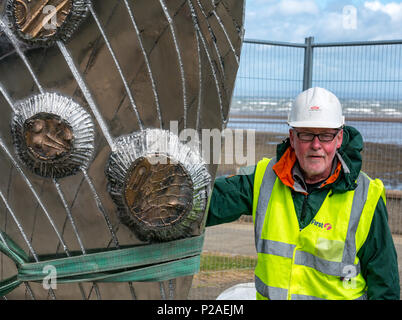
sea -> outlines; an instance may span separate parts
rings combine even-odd
[[[341,101],[346,120],[345,124],[356,128],[362,134],[364,142],[369,142],[402,146],[402,100],[383,101],[369,101],[349,99]],[[287,134],[289,129],[287,122],[287,115],[290,110],[292,100],[284,98],[263,98],[233,97],[230,112],[228,127],[234,129],[254,129],[257,131]]]

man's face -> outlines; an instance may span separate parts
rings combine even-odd
[[[289,130],[291,147],[294,149],[301,168],[303,172],[306,183],[316,183],[327,178],[331,172],[333,159],[334,159],[336,150],[341,147],[343,136],[343,130],[322,128],[293,128]],[[318,136],[315,136],[312,141],[304,141],[309,136],[305,133],[314,134],[330,134],[326,137],[321,135],[322,139],[329,140],[332,136],[336,134],[335,138],[331,141],[320,141]]]

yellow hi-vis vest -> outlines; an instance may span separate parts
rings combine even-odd
[[[310,224],[305,229],[300,230],[290,189],[278,179],[272,168],[275,161],[264,158],[257,165],[254,184],[253,209],[253,218],[255,230],[255,238],[258,260],[255,272],[255,282],[257,293],[257,299],[327,299],[331,300],[346,299],[366,299],[367,284],[360,271],[360,265],[357,253],[366,240],[376,206],[380,196],[385,200],[385,188],[379,179],[372,180],[365,174],[361,172],[357,180],[358,187],[354,190],[339,194],[328,194],[321,207]]]

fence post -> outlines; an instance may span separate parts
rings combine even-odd
[[[303,86],[303,91],[308,89],[311,88],[312,84],[313,59],[313,47],[312,45],[314,41],[314,37],[309,37],[305,39],[306,48],[305,46],[304,65]]]

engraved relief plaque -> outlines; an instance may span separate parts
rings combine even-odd
[[[141,157],[134,162],[130,171],[125,188],[125,199],[132,215],[142,223],[152,227],[164,227],[176,222],[192,207],[192,196],[193,192],[192,183],[190,178],[183,167],[179,164],[172,164],[170,158],[166,158],[165,163],[160,163],[152,164],[153,161],[145,157]]]
[[[41,46],[51,46],[55,41],[62,40],[65,42],[69,40],[80,24],[88,14],[88,10],[87,6],[89,0],[8,0],[6,6],[6,11],[9,22],[11,22],[11,27],[18,39],[32,47]]]
[[[15,0],[14,11],[15,20],[18,27],[21,32],[26,35],[27,38],[37,38],[35,37],[45,38],[54,35],[57,29],[64,23],[72,8],[72,0]]]
[[[73,145],[73,133],[70,126],[58,116],[44,113],[41,113],[26,121],[24,125],[24,133],[26,146],[27,146],[33,156],[42,160],[51,160],[58,159],[69,153],[72,149]]]

